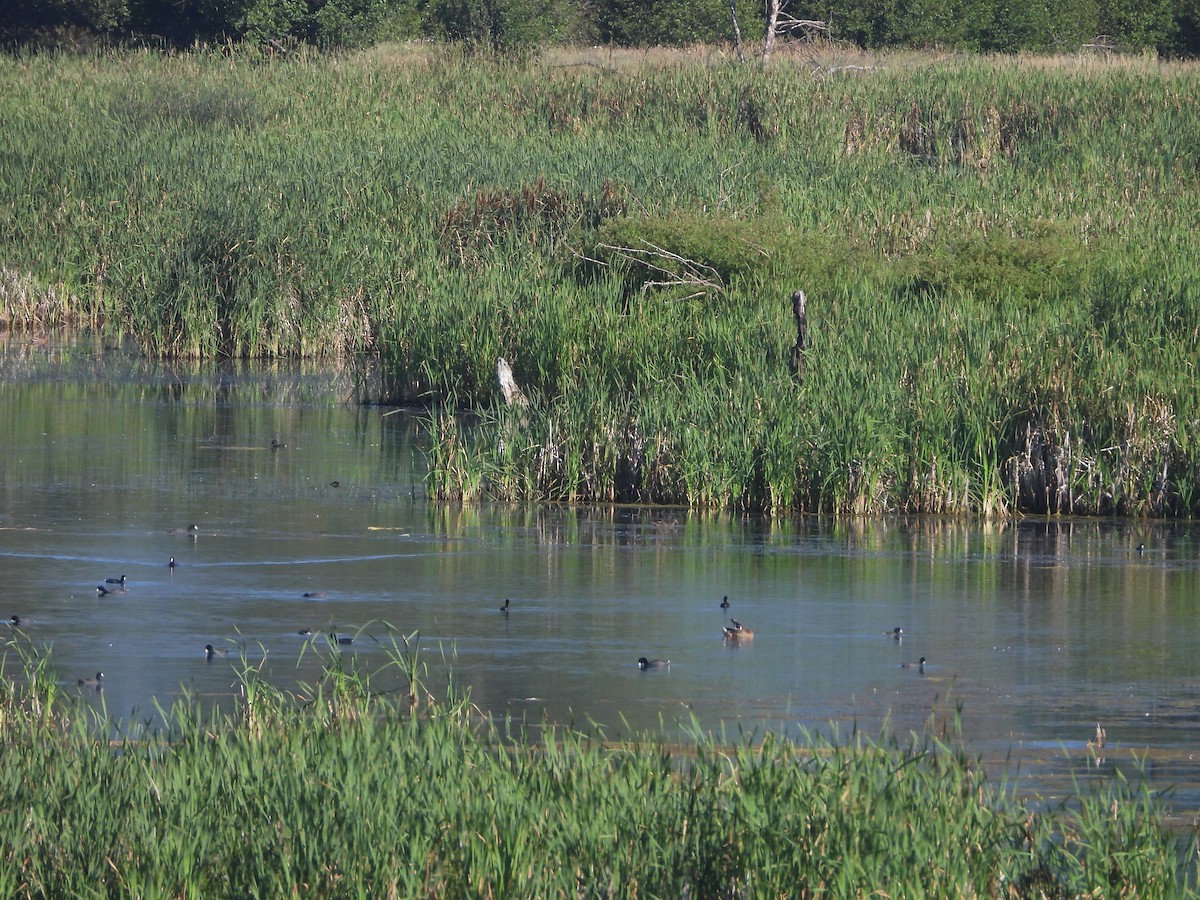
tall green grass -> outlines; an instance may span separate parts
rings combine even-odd
[[[635,501],[761,512],[1190,515],[1200,512],[1196,363],[1200,334],[1200,168],[1196,68],[1146,62],[896,56],[851,70],[833,48],[763,71],[710,58],[629,63],[603,54],[522,62],[433,48],[268,60],[252,50],[83,57],[19,56],[0,59],[0,120],[9,150],[0,159],[0,248],[23,288],[2,295],[5,321],[33,329],[72,320],[130,334],[152,355],[379,357],[384,389],[366,399],[474,409],[484,420],[470,429],[439,411],[431,483],[435,496],[567,501]],[[811,342],[802,383],[788,373],[792,290],[808,292]],[[500,410],[494,365],[504,356],[534,404],[519,418]]]
[[[395,641],[386,663],[368,672],[334,646],[313,645],[325,660],[318,681],[286,692],[262,681],[260,660],[242,659],[240,702],[234,711],[209,710],[186,696],[163,713],[165,727],[108,739],[120,726],[71,687],[58,685],[48,658],[10,649],[0,687],[0,736],[6,751],[0,774],[0,822],[5,830],[0,887],[6,896],[500,896],[1173,896],[1187,896],[1193,889],[1185,873],[1194,847],[1162,828],[1163,801],[1144,786],[1119,781],[1081,790],[1066,805],[1033,811],[1004,783],[994,783],[951,735],[790,741],[775,737],[729,742],[694,730],[694,741],[680,748],[646,735],[615,742],[567,728],[488,722],[451,686],[429,692],[414,635]]]

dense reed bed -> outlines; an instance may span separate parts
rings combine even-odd
[[[35,331],[65,321],[131,334],[150,355],[377,357],[385,379],[367,400],[429,404],[434,441],[430,486],[439,499],[666,503],[754,512],[1195,515],[1200,511],[1200,394],[1195,388],[1200,326],[1200,119],[1194,115],[1197,69],[1139,59],[851,58],[830,47],[779,58],[767,73],[716,54],[620,56],[600,52],[518,61],[404,46],[351,57],[260,58],[254,51],[0,60],[0,122],[8,149],[0,160],[0,297],[5,322]],[[793,372],[792,291],[806,291],[808,326],[801,371]],[[504,410],[494,372],[504,357],[530,403]]]
[[[534,738],[510,724],[491,726],[450,686],[435,699],[423,683],[413,635],[395,644],[389,663],[372,672],[359,671],[334,647],[313,649],[326,657],[321,680],[286,693],[262,682],[256,662],[242,659],[240,705],[233,713],[206,711],[196,699],[182,699],[163,714],[168,726],[132,739],[106,739],[113,728],[92,688],[60,685],[46,657],[10,652],[0,695],[0,734],[6,754],[0,777],[0,817],[6,836],[0,882],[4,896],[541,896],[1184,896],[1187,849],[1160,826],[1161,802],[1145,789],[1120,782],[1084,794],[1068,807],[1032,812],[952,742],[935,738],[792,742],[773,738],[729,745],[697,733],[695,745],[682,754],[648,736],[613,744],[571,729],[546,727]]]

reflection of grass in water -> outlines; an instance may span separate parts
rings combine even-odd
[[[1154,796],[1121,780],[1046,813],[1030,814],[1003,785],[990,784],[977,762],[955,744],[930,737],[796,743],[772,736],[729,744],[693,730],[691,744],[674,748],[648,737],[612,744],[568,728],[488,724],[450,682],[438,698],[426,687],[416,634],[392,641],[388,662],[370,672],[353,655],[317,641],[305,649],[322,655],[323,673],[314,683],[286,693],[260,681],[261,661],[241,660],[242,701],[238,712],[206,714],[195,700],[180,700],[166,714],[167,732],[117,745],[95,737],[101,723],[47,677],[47,660],[21,655],[22,669],[2,683],[0,734],[6,749],[0,822],[8,835],[0,891],[57,895],[135,892],[146,895],[325,895],[718,896],[812,895],[973,896],[1179,895],[1176,844],[1157,825],[1160,809]]]

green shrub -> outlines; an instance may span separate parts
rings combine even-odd
[[[762,213],[737,219],[693,210],[682,210],[663,216],[620,216],[605,221],[595,232],[594,254],[624,275],[627,286],[637,290],[659,284],[720,294],[736,287],[754,293],[756,285],[781,282],[801,286],[814,295],[832,291],[852,277],[856,279],[871,275],[887,278],[891,267],[883,260],[857,246],[848,236],[796,229],[776,211],[768,209]]]
[[[425,21],[428,32],[441,39],[475,45],[506,53],[527,51],[537,46],[568,38],[580,32],[576,21],[577,17],[562,0],[432,0],[425,8]]]
[[[898,270],[916,292],[931,291],[939,294],[957,290],[987,304],[1008,296],[1027,306],[1037,306],[1053,302],[1067,296],[1082,296],[1086,291],[1092,259],[1078,238],[1064,227],[1044,222],[1035,222],[1019,235],[997,230],[953,239],[927,253],[919,253],[899,264]]]

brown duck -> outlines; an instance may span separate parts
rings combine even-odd
[[[746,627],[737,620],[730,618],[732,625],[724,627],[724,640],[742,640],[754,638],[754,632]]]

